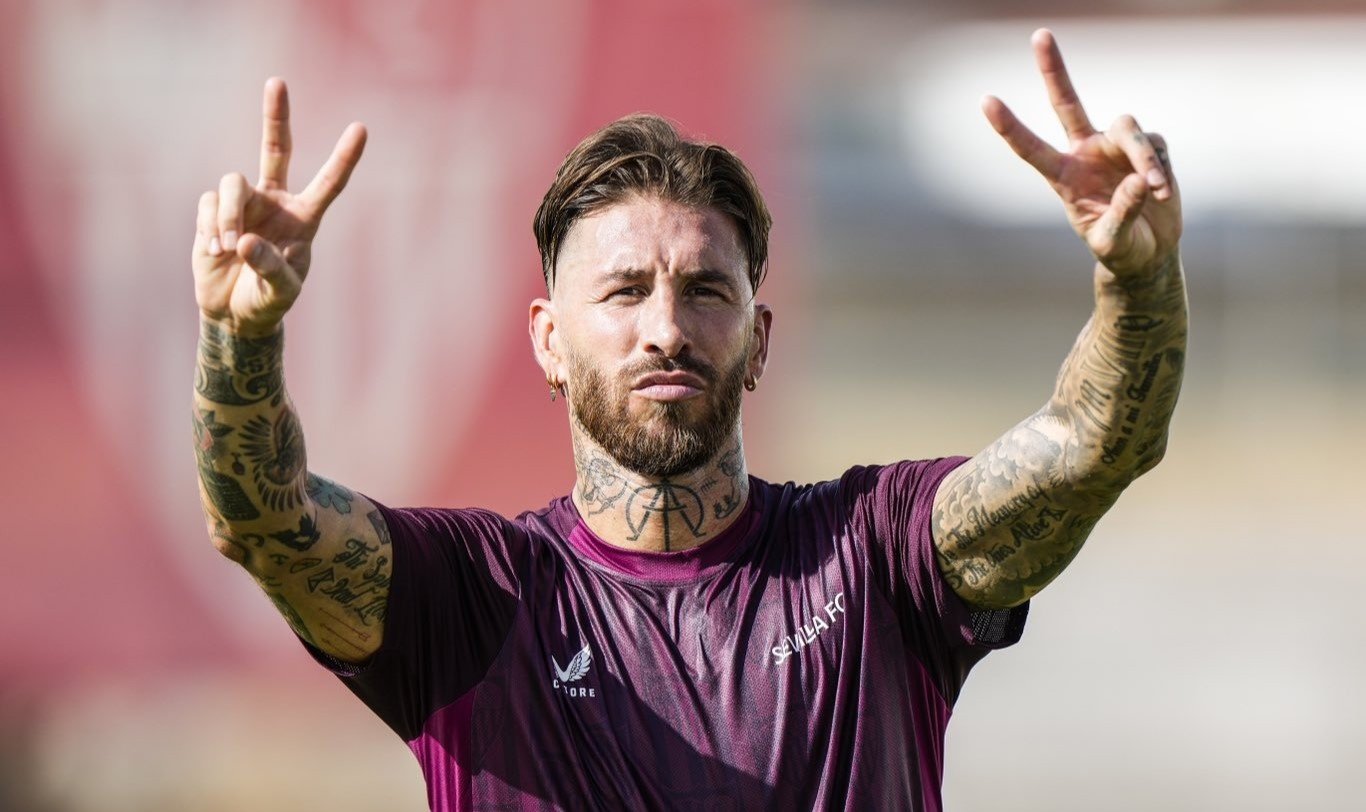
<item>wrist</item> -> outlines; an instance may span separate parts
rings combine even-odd
[[[245,321],[226,316],[212,314],[201,311],[200,316],[201,333],[211,331],[236,337],[256,339],[273,337],[282,333],[283,325],[282,320],[266,321]]]
[[[284,387],[283,374],[283,332],[277,328],[275,332],[258,335],[244,334],[235,330],[239,325],[225,325],[223,320],[201,318],[195,386],[197,394],[208,402],[225,406],[253,406],[267,400],[277,406]]]
[[[1098,295],[1118,296],[1130,299],[1147,299],[1161,295],[1173,285],[1181,283],[1181,265],[1179,252],[1173,249],[1139,268],[1117,272],[1098,261],[1095,270],[1095,283]]]

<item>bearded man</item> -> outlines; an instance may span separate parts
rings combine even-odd
[[[769,216],[749,171],[725,148],[686,141],[662,118],[629,116],[591,136],[568,155],[534,219],[548,294],[530,304],[529,334],[551,396],[567,400],[577,475],[572,493],[514,520],[480,509],[392,509],[308,471],[299,420],[283,387],[281,321],[301,289],[317,224],[360,158],[365,129],[352,124],[315,180],[298,196],[284,191],[290,143],[285,85],[267,82],[261,178],[255,188],[235,173],[201,199],[193,259],[201,332],[194,412],[202,499],[216,548],[251,572],[307,647],[406,741],[422,765],[432,808],[666,809],[716,804],[724,808],[939,809],[944,729],[968,671],[986,652],[1019,639],[1030,599],[1063,569],[1120,492],[1161,458],[1183,368],[1187,310],[1179,255],[1180,203],[1163,142],[1125,116],[1103,134],[1091,128],[1050,33],[1035,34],[1035,55],[1071,148],[1059,153],[1026,129],[998,99],[987,98],[983,112],[1009,145],[1053,184],[1075,229],[1096,256],[1094,313],[1062,368],[1050,401],[977,455],[854,468],[825,483],[775,485],[748,474],[741,435],[740,403],[765,372],[772,312],[754,299],[766,266]]]

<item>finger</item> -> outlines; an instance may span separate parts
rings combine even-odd
[[[1107,133],[1107,137],[1126,157],[1134,171],[1142,174],[1157,200],[1167,200],[1171,195],[1171,191],[1168,187],[1167,173],[1160,159],[1155,145],[1149,135],[1143,132],[1134,118],[1125,114],[1115,121]]]
[[[1051,181],[1057,178],[1061,168],[1061,158],[1060,153],[1036,135],[1016,117],[1014,113],[997,97],[987,95],[982,102],[982,110],[994,130],[1002,137],[1015,153]]]
[[[292,147],[292,143],[289,119],[289,103],[286,83],[278,77],[271,77],[265,84],[263,103],[263,127],[258,188],[265,189],[284,189],[287,185],[287,176]]]
[[[246,203],[252,192],[244,176],[239,173],[231,173],[221,178],[219,190],[219,202],[217,216],[218,231],[221,241],[223,250],[231,252],[236,249],[238,239],[243,230],[243,216]]]
[[[267,283],[275,297],[289,303],[296,297],[302,282],[292,269],[281,251],[273,243],[254,234],[243,235],[238,244],[237,253],[260,278]]]
[[[1098,237],[1090,242],[1093,249],[1099,257],[1112,256],[1129,242],[1133,225],[1141,212],[1151,190],[1141,175],[1134,173],[1125,177],[1117,187],[1106,211],[1096,222],[1095,227]]]
[[[314,208],[314,216],[320,216],[344,188],[360,158],[367,140],[367,133],[363,124],[356,121],[346,128],[326,162],[300,196]]]
[[[1167,186],[1172,195],[1177,194],[1178,190],[1177,180],[1173,172],[1166,140],[1163,136],[1157,133],[1147,133],[1148,137],[1154,148],[1167,182]]]
[[[201,197],[198,204],[196,230],[196,250],[204,250],[209,256],[217,257],[222,254],[221,243],[218,236],[217,217],[218,203],[218,193],[214,191],[206,191]]]
[[[1086,139],[1095,132],[1072,84],[1057,43],[1051,31],[1039,28],[1033,35],[1032,41],[1037,63],[1043,78],[1052,105],[1070,140],[1074,141]]]
[[[298,277],[301,283],[306,279],[307,271],[311,264],[311,244],[306,242],[292,244],[284,249],[283,254],[286,262]]]

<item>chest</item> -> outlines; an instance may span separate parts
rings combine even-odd
[[[733,569],[696,583],[668,584],[629,582],[588,566],[548,568],[524,582],[525,600],[503,650],[476,691],[469,728],[477,785],[494,797],[516,785],[574,797],[602,797],[607,808],[674,806],[694,792],[702,805],[719,796],[759,803],[778,787],[810,786],[812,767],[830,756],[831,742],[857,718],[871,680],[879,673],[897,673],[900,645],[896,622],[869,586],[865,571],[844,557],[832,555],[811,561]]]
[[[569,699],[581,698],[575,688],[592,688],[596,680],[606,695],[629,702],[642,701],[664,713],[680,708],[680,693],[711,704],[724,713],[738,699],[758,705],[765,689],[789,692],[799,687],[813,691],[840,668],[845,657],[859,653],[865,617],[863,578],[833,557],[806,571],[737,569],[697,583],[675,584],[625,582],[588,567],[557,573],[526,607],[516,658],[522,668],[533,668],[536,657],[543,659],[552,690]],[[619,684],[630,696],[619,697]]]
[[[865,649],[867,612],[863,579],[847,564],[832,557],[805,571],[738,569],[692,584],[629,583],[588,566],[559,568],[537,573],[506,645],[487,677],[479,703],[502,709],[502,718],[515,702],[534,709],[541,720],[628,739],[661,726],[721,734],[759,715],[772,718],[794,707],[813,709],[826,700],[850,658],[859,658]]]

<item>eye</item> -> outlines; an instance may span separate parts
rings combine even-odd
[[[724,296],[723,291],[714,287],[702,285],[690,287],[689,293],[694,296],[700,296],[706,298],[719,298]]]
[[[643,295],[643,290],[638,286],[627,286],[613,291],[609,294],[609,298],[622,297],[620,296],[631,297],[637,297]]]

